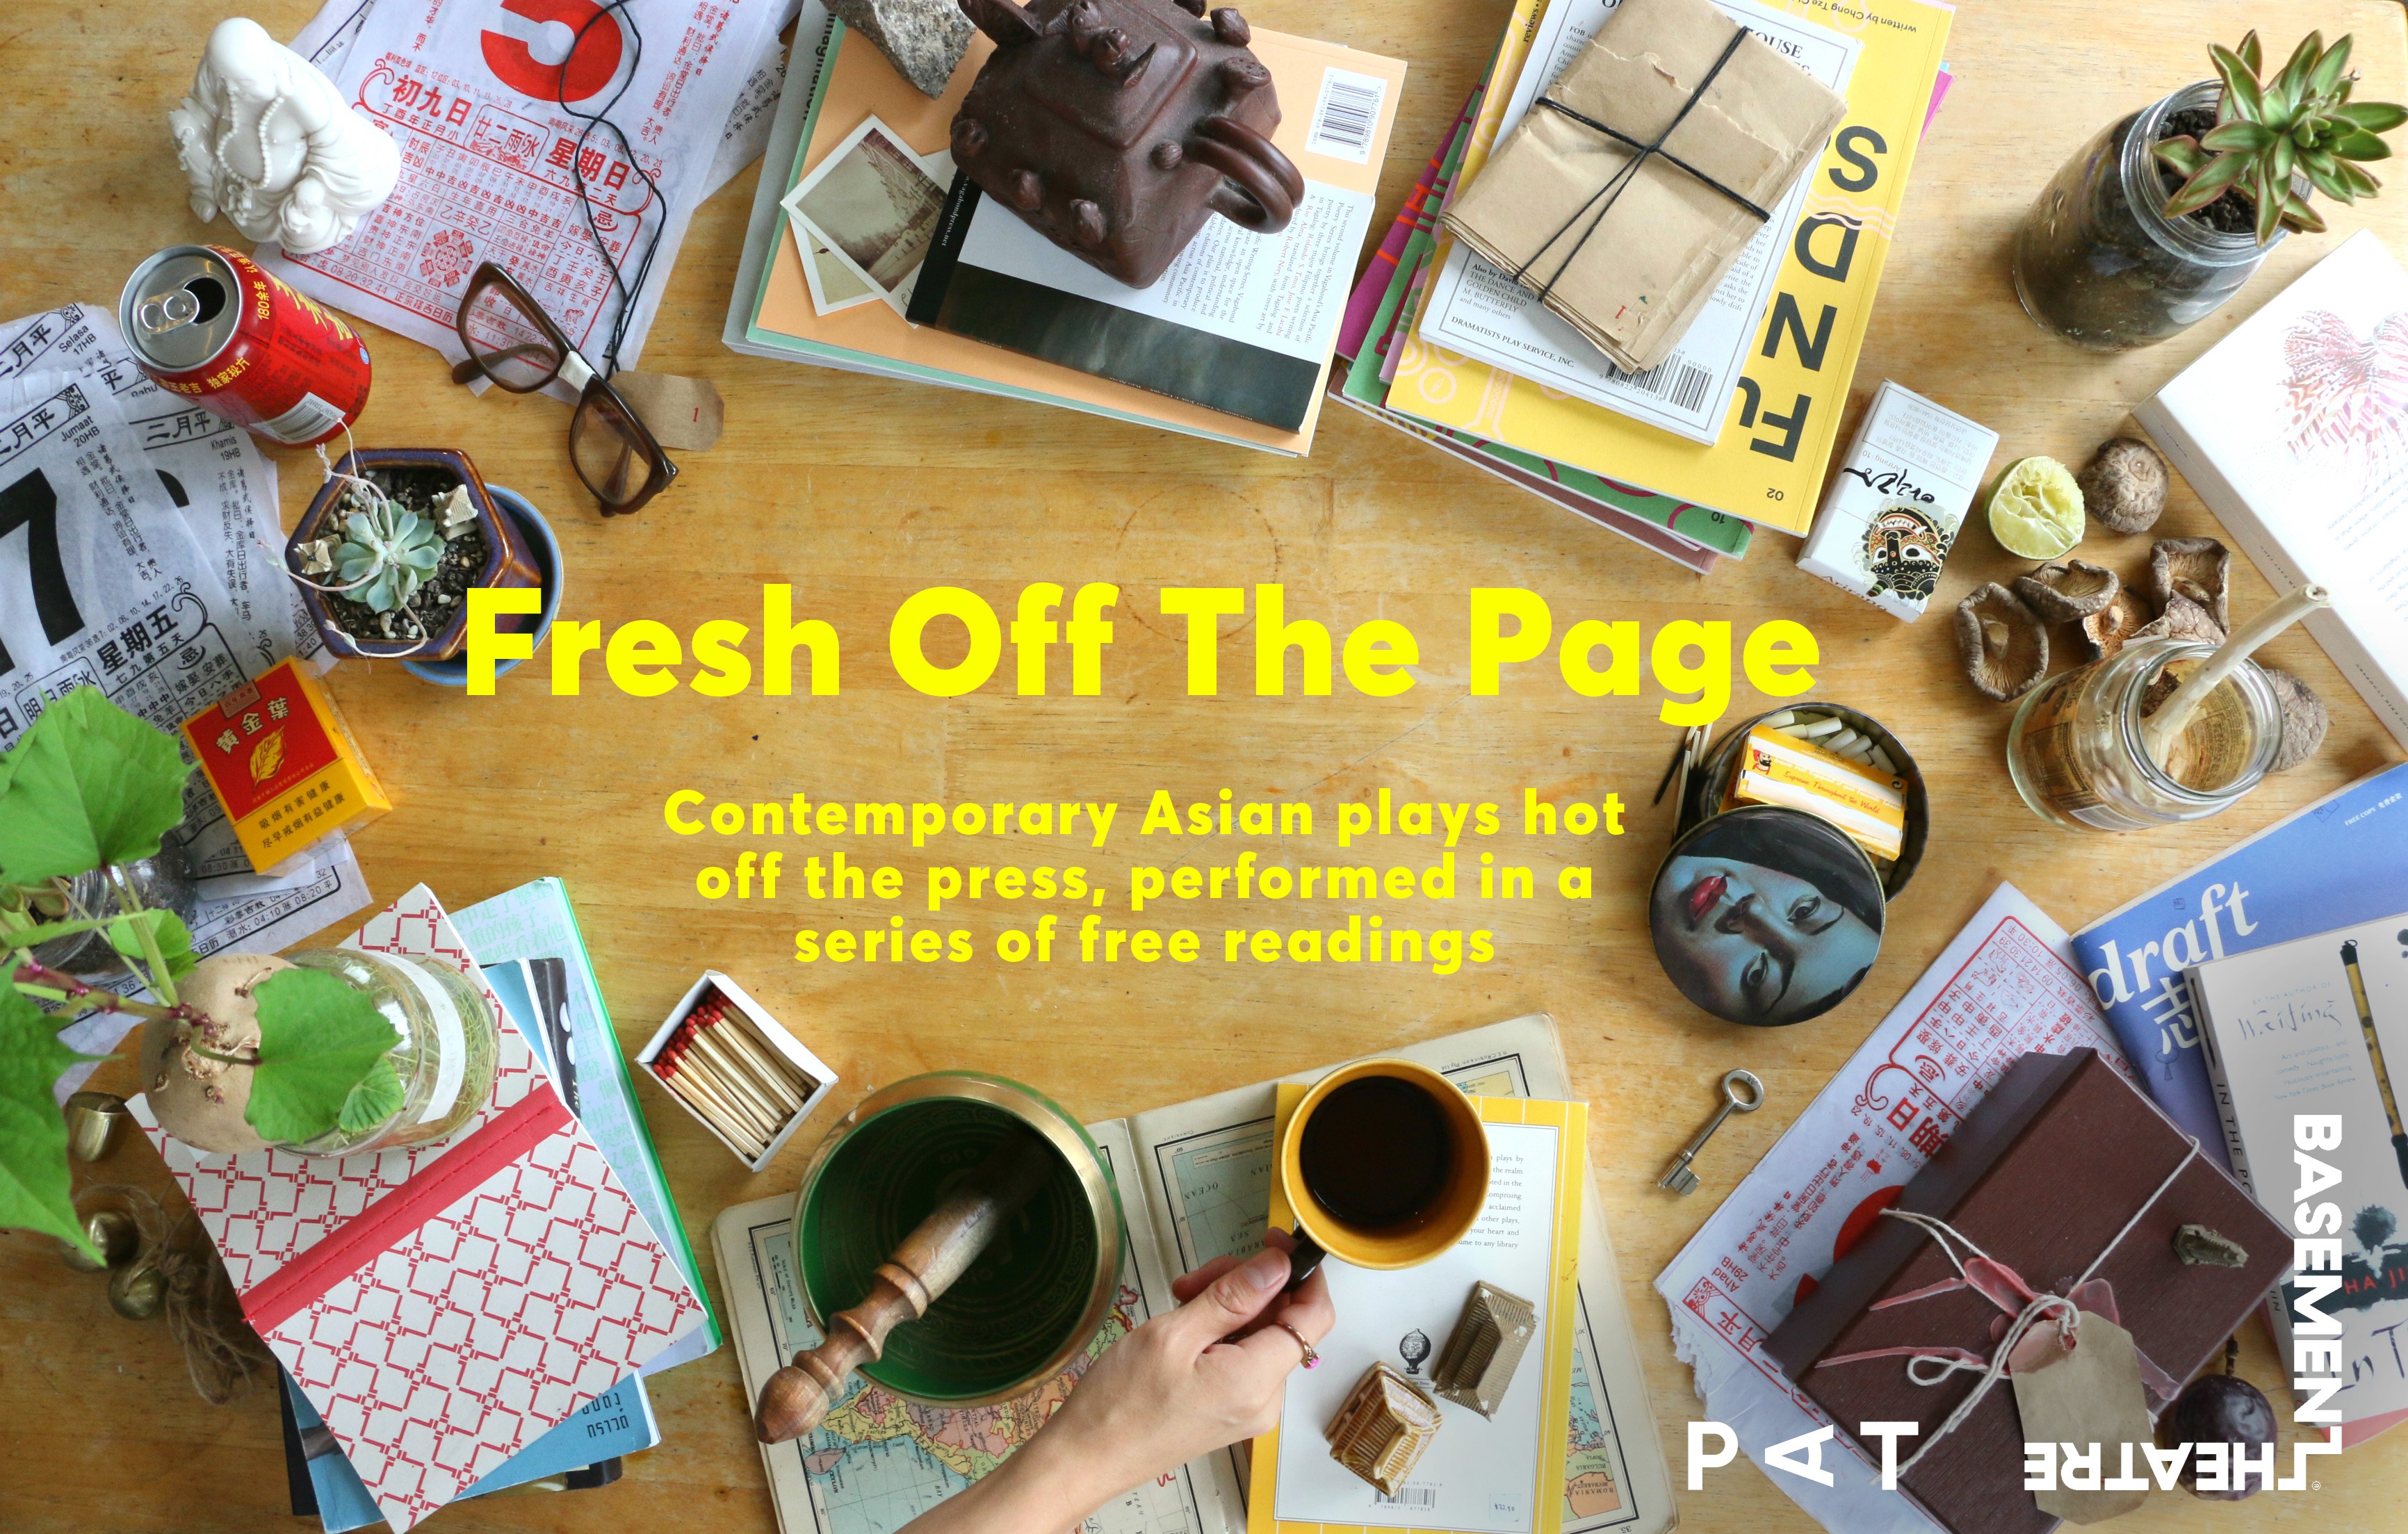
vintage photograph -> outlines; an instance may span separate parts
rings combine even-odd
[[[872,115],[796,187],[784,201],[790,212],[821,237],[830,253],[899,310],[909,302],[911,282],[928,251],[947,191],[896,133]]]

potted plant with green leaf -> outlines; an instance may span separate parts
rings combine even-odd
[[[2358,78],[2347,71],[2353,39],[2346,35],[2329,48],[2312,32],[2271,79],[2261,79],[2261,45],[2253,30],[2236,49],[2210,47],[2216,78],[2194,83],[2102,130],[2069,160],[2038,197],[2014,237],[2014,271],[2017,295],[2034,321],[2075,344],[2102,351],[2146,346],[2177,334],[2222,306],[2288,231],[2321,232],[2326,225],[2309,202],[2314,193],[2344,204],[2376,194],[2379,183],[2360,166],[2391,153],[2380,136],[2408,122],[2408,108],[2350,100]]]
[[[438,1139],[466,1124],[487,1096],[494,1068],[498,1025],[488,1002],[453,969],[399,955],[333,950],[274,956],[226,953],[196,961],[187,925],[174,911],[147,905],[126,869],[157,853],[164,835],[182,821],[186,766],[174,740],[86,688],[53,703],[0,762],[0,1225],[41,1231],[90,1252],[71,1201],[65,1128],[53,1086],[82,1056],[58,1038],[76,1015],[96,1011],[139,1018],[142,1083],[160,1127],[204,1153],[278,1148],[334,1155]],[[100,932],[136,978],[141,996],[107,990],[36,960],[35,951],[60,939]],[[105,869],[110,909],[61,918],[58,894],[70,881]]]
[[[526,529],[519,518],[505,511],[466,455],[449,450],[382,449],[350,453],[334,467],[287,544],[287,567],[329,649],[341,657],[449,660],[466,646],[467,588],[538,587],[543,579]],[[501,632],[518,632],[535,620],[512,614],[496,622]]]

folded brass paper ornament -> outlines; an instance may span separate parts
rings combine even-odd
[[[1541,299],[1627,372],[1641,372],[1663,362],[1797,179],[1810,169],[1847,111],[1845,101],[1705,0],[1625,0],[1561,72],[1443,216],[1444,227]]]
[[[1233,7],[1203,14],[1204,0],[960,0],[966,14],[996,44],[953,121],[951,147],[957,167],[983,191],[1060,247],[1132,288],[1149,287],[1216,214],[1264,236],[1285,229],[1305,192],[1301,173],[1269,140],[1282,119],[1271,75],[1248,48],[1252,30]]]
[[[1494,1419],[1536,1331],[1536,1312],[1531,1302],[1483,1282],[1476,1283],[1431,1375],[1438,1396]]]
[[[1388,1497],[1396,1495],[1442,1426],[1437,1403],[1383,1360],[1363,1375],[1325,1429],[1333,1459]]]

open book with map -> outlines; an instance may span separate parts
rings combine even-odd
[[[1267,1220],[1278,1082],[1267,1082],[1089,1127],[1118,1181],[1128,1229],[1119,1302],[1084,1358],[1014,1402],[955,1411],[907,1404],[881,1387],[858,1383],[811,1435],[763,1449],[781,1534],[889,1534],[994,1468],[1042,1424],[1091,1359],[1136,1325],[1172,1307],[1170,1278],[1225,1254],[1246,1255],[1260,1247]],[[1561,1526],[1563,1534],[1657,1534],[1676,1522],[1671,1489],[1591,1173],[1585,1192]],[[792,1196],[730,1208],[718,1218],[713,1236],[749,1398],[779,1364],[819,1340],[803,1313],[791,1244]],[[1550,1019],[1535,1014],[1393,1052],[1440,1069],[1467,1092],[1488,1097],[1570,1097],[1567,1068]],[[1086,1522],[1092,1534],[1240,1534],[1246,1527],[1247,1449],[1240,1444],[1128,1492]],[[1317,1068],[1283,1080],[1308,1083],[1325,1073]]]

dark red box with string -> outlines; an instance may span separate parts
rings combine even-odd
[[[2063,1294],[2086,1276],[2111,1283],[2117,1317],[2143,1355],[2179,1386],[2209,1362],[2290,1264],[2289,1234],[2095,1050],[2027,1055],[2016,1062],[1903,1191],[1897,1207],[1939,1218],[2035,1290]],[[1877,1310],[1872,1305],[1958,1276],[1936,1241],[1907,1221],[1882,1218],[1770,1335],[1767,1351],[1849,1438],[1867,1421],[1917,1422],[1922,1433],[1899,1441],[1902,1465],[1977,1387],[1979,1372],[1957,1371],[1928,1388],[1911,1382],[1903,1355],[1815,1367],[1820,1360],[1890,1347],[1954,1347],[1988,1358],[2004,1311],[1965,1287]],[[2039,1534],[2057,1526],[2024,1488],[2024,1436],[2010,1381],[2001,1379],[1962,1423],[1899,1480],[1900,1488],[1954,1534]],[[2200,1225],[2236,1242],[2247,1254],[2242,1267],[2186,1264],[2175,1253],[2174,1233],[2184,1225]],[[2151,1394],[2153,1415],[2169,1403]],[[1878,1441],[1864,1450],[1878,1464]]]

